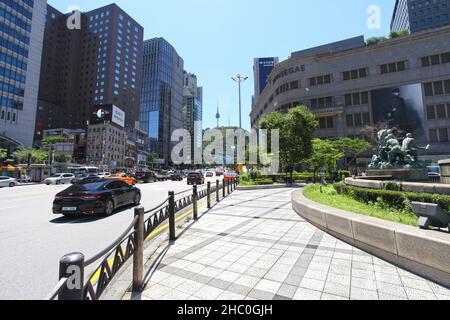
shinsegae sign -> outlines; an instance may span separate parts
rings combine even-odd
[[[285,77],[292,74],[298,73],[304,71],[304,66],[296,66],[298,67],[293,67],[286,69],[283,70],[277,74],[274,78],[272,82],[274,84],[281,78]]]

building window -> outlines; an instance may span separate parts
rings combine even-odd
[[[334,127],[334,118],[332,117],[320,117],[322,118],[318,118],[319,126],[319,128],[323,130],[326,129],[333,129]]]
[[[380,65],[380,73],[382,74],[398,72],[405,71],[406,69],[406,62],[404,61],[398,61],[400,62],[395,62],[387,64]]]
[[[436,110],[437,118],[440,119],[445,119],[446,117],[446,112],[445,105],[443,104],[441,104],[436,106]]]
[[[433,96],[433,90],[432,83],[425,83],[424,86],[425,95],[428,96]]]
[[[347,127],[352,127],[354,126],[353,115],[347,115]]]
[[[369,104],[369,96],[368,92],[360,92],[362,93],[346,94],[345,97],[345,105],[348,106],[361,105],[365,105]]]
[[[331,83],[332,76],[330,75],[323,75],[325,76],[320,76],[311,78],[309,79],[310,85],[311,86],[316,86],[320,85],[327,84]]]
[[[446,52],[446,53],[423,57],[421,59],[422,67],[427,67],[441,64],[445,64],[450,62],[450,52]]]
[[[367,73],[367,68],[363,68],[359,69],[356,69],[348,71],[343,72],[343,79],[344,81],[353,80],[355,79],[367,77],[368,71]]]
[[[442,81],[436,81],[438,82],[434,82],[433,85],[434,91],[434,95],[442,95],[444,94],[444,90]]]
[[[430,129],[429,132],[429,140],[431,143],[435,143],[439,142],[438,139],[438,134],[437,129]]]
[[[432,120],[436,119],[436,116],[435,109],[434,105],[430,105],[428,106],[427,107],[427,118],[428,120]]]
[[[440,128],[439,131],[439,141],[442,142],[449,142],[449,139],[448,128]]]

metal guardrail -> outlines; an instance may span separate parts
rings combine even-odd
[[[141,206],[134,208],[134,218],[130,224],[120,236],[106,248],[91,258],[85,261],[85,256],[81,253],[73,253],[66,255],[60,259],[58,284],[46,298],[46,300],[89,300],[99,300],[107,287],[120,270],[131,257],[133,258],[133,291],[138,292],[142,290],[144,285],[144,266],[143,255],[145,242],[158,229],[167,219],[169,223],[169,241],[176,241],[176,215],[192,205],[194,221],[198,221],[198,201],[207,197],[207,207],[211,209],[211,196],[216,194],[216,202],[220,202],[220,189],[224,198],[235,190],[237,186],[237,180],[228,181],[224,180],[221,185],[218,179],[214,187],[208,182],[206,188],[199,191],[197,185],[193,185],[192,194],[177,200],[174,198],[191,190],[176,193],[170,191],[169,196],[165,201],[152,209],[147,211]],[[84,274],[85,268],[102,259],[100,263],[90,275],[84,283]],[[151,215],[146,219],[144,218],[147,213]]]

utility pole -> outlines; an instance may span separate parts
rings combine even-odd
[[[239,91],[239,126],[242,130],[242,108],[241,89],[241,83],[245,82],[248,78],[247,76],[243,76],[239,74],[235,77],[232,77],[231,79],[236,82],[238,83]]]

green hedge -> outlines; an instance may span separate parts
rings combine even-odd
[[[271,180],[275,183],[279,182],[283,183],[286,178],[290,179],[290,174],[282,173],[269,175],[265,175],[259,172],[255,172],[251,174],[249,173],[245,173],[241,175],[240,180],[247,182],[259,180]],[[314,181],[314,174],[310,172],[294,172],[292,176],[294,181],[304,181],[310,183]],[[341,181],[352,174],[348,171],[343,170],[337,172],[336,181]],[[316,175],[316,181],[320,181],[321,178],[324,178],[329,181],[333,180],[331,176],[326,175],[318,173]]]
[[[270,185],[274,184],[273,180],[269,179],[256,179],[255,182],[257,185]]]
[[[381,201],[392,208],[400,210],[407,210],[411,202],[420,202],[437,204],[443,209],[450,212],[450,197],[445,195],[440,195],[421,193],[406,192],[389,190],[381,190],[361,188],[349,186],[342,183],[338,183],[333,186],[339,194],[343,194],[351,197],[359,201],[367,203],[376,203]]]

